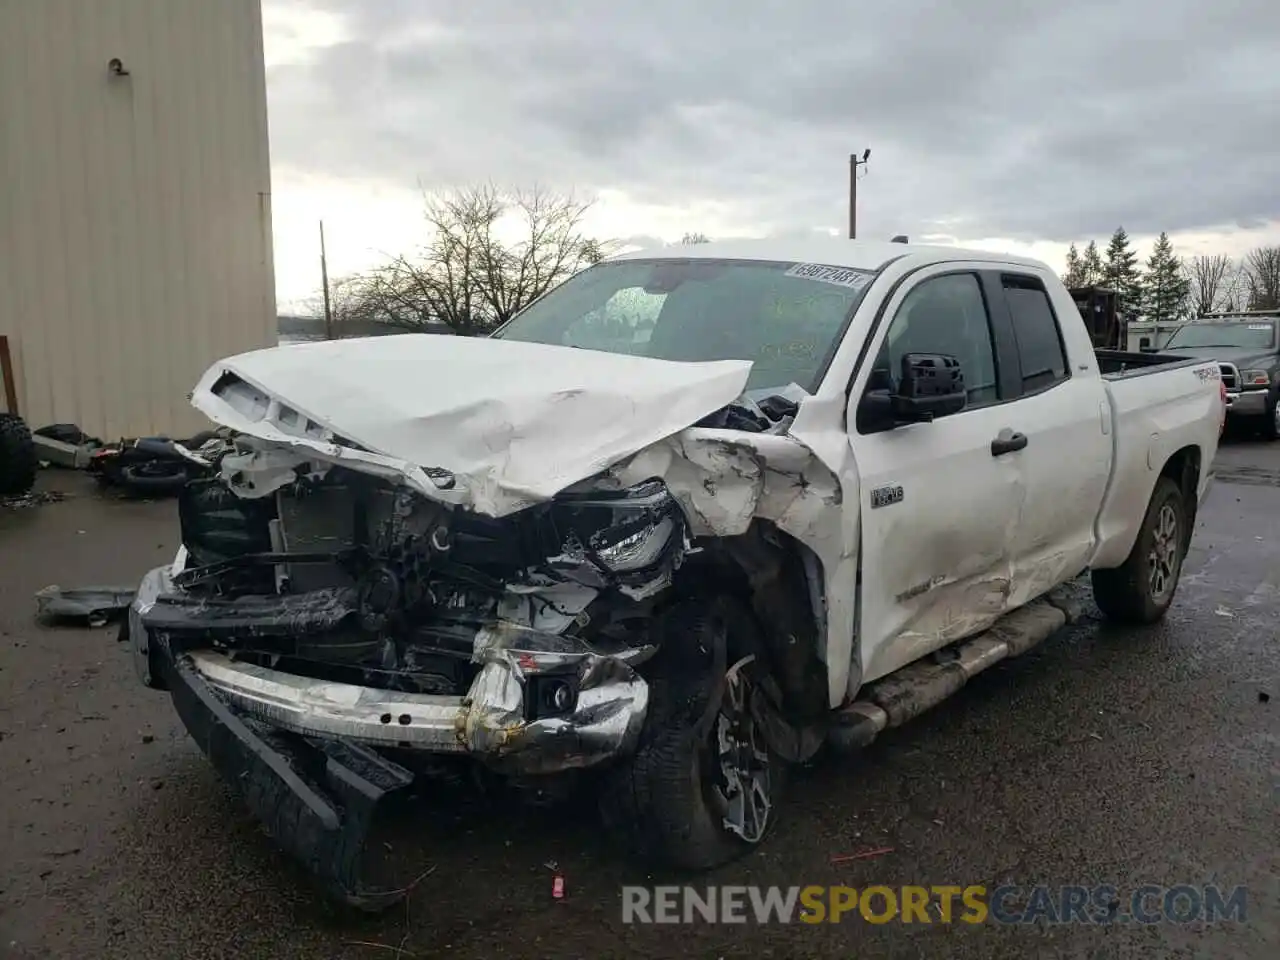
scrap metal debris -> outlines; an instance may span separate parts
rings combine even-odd
[[[60,502],[67,499],[66,495],[57,491],[31,492],[24,495],[0,497],[0,509],[11,509],[15,510],[29,508],[48,503]]]
[[[39,618],[54,621],[67,621],[84,623],[91,627],[100,627],[124,615],[133,599],[136,590],[129,587],[89,587],[65,589],[56,585],[51,585],[36,592],[37,614]]]

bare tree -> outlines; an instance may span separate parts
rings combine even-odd
[[[1280,246],[1255,248],[1245,257],[1242,269],[1248,294],[1248,308],[1252,310],[1280,310]]]
[[[1198,255],[1183,261],[1183,269],[1190,287],[1190,304],[1193,318],[1197,318],[1216,310],[1228,294],[1228,286],[1233,274],[1233,262],[1229,256],[1220,254],[1211,256]]]
[[[710,237],[700,232],[686,232],[680,240],[680,244],[685,245],[710,243]]]
[[[364,274],[354,274],[330,280],[330,304],[335,336],[339,338],[367,333],[362,327],[370,322],[404,326],[414,326],[414,322],[401,322],[394,309],[395,303],[384,298],[378,288],[384,281],[384,268]],[[305,316],[323,319],[324,307],[322,294],[305,300],[302,309]]]
[[[1243,263],[1233,262],[1232,267],[1224,279],[1223,292],[1220,309],[1225,312],[1235,312],[1245,308],[1248,302],[1248,283]]]
[[[541,189],[507,191],[488,184],[424,197],[424,215],[429,231],[429,241],[416,253],[399,255],[374,270],[351,280],[349,316],[411,329],[441,324],[462,335],[477,335],[491,331],[548,290],[581,269],[602,260],[611,245],[587,236],[582,223],[591,203]]]

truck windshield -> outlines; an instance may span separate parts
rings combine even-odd
[[[793,383],[813,393],[849,319],[876,272],[815,264],[689,258],[685,259],[637,259],[598,264],[569,279],[522,311],[492,335],[496,338],[567,346],[678,361],[749,360],[753,365],[746,389],[782,389]]]
[[[1196,322],[1185,324],[1173,333],[1166,345],[1166,349],[1205,347],[1254,348],[1261,350],[1271,349],[1275,347],[1276,321],[1253,322],[1235,321],[1231,322]]]

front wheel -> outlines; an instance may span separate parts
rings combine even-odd
[[[601,804],[605,821],[639,856],[682,869],[702,872],[737,858],[761,844],[774,826],[785,777],[784,763],[767,745],[759,718],[767,706],[762,682],[764,666],[756,657],[754,634],[748,615],[721,605],[688,604],[669,615],[668,643],[709,653],[720,639],[730,659],[721,677],[679,669],[662,671],[650,681],[650,707],[636,754],[607,776]],[[714,631],[728,631],[718,639]]]
[[[1133,624],[1150,624],[1162,619],[1173,599],[1190,535],[1187,506],[1182,489],[1169,477],[1161,476],[1158,480],[1136,540],[1129,556],[1121,566],[1113,569],[1093,570],[1091,576],[1095,601],[1106,617],[1117,622]]]

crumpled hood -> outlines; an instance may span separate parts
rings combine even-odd
[[[735,400],[745,390],[750,361],[677,362],[506,340],[409,334],[275,347],[231,357],[211,365],[193,391],[192,403],[217,423],[261,439],[308,450],[327,463],[361,461],[401,475],[425,494],[497,517],[538,502],[691,425]],[[301,417],[365,449],[357,452],[330,442]],[[453,487],[433,479],[439,470],[454,475]]]

